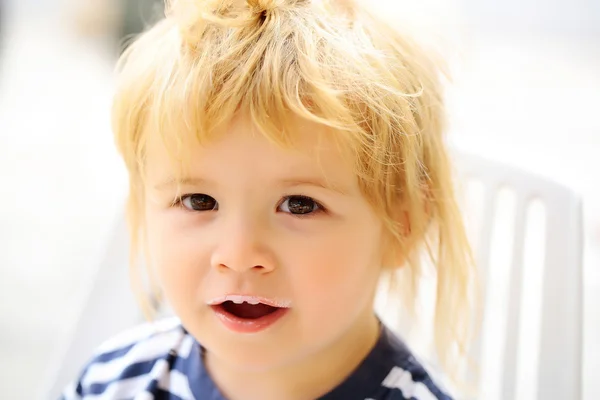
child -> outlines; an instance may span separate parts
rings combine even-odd
[[[75,384],[65,392],[64,399],[339,400],[450,399],[449,393],[441,389],[400,339],[380,322],[373,309],[377,285],[383,275],[403,270],[415,289],[422,267],[418,258],[427,250],[438,269],[435,336],[440,361],[446,365],[464,350],[468,287],[471,271],[469,250],[455,200],[443,136],[444,120],[439,68],[425,52],[350,0],[175,0],[168,4],[166,18],[136,40],[122,56],[113,120],[116,141],[130,174],[129,220],[133,245],[144,250],[146,264],[178,319],[151,323],[103,344]]]

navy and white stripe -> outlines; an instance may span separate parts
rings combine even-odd
[[[93,356],[77,380],[65,390],[62,400],[225,400],[206,371],[202,361],[200,344],[181,326],[179,319],[170,319],[146,324],[124,333],[104,343]],[[392,332],[384,327],[376,346],[351,375],[337,387],[320,399],[324,400],[452,400],[433,381],[430,375],[405,346]]]

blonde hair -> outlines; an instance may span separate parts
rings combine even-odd
[[[143,182],[147,143],[151,133],[158,134],[175,159],[184,159],[189,142],[209,139],[216,129],[231,120],[239,110],[246,110],[264,135],[280,144],[291,143],[290,116],[297,116],[331,127],[356,157],[356,171],[363,192],[382,219],[396,250],[405,258],[408,283],[404,290],[408,304],[416,295],[423,268],[420,257],[425,251],[436,266],[435,344],[440,362],[449,368],[454,355],[465,353],[470,323],[469,290],[474,269],[461,217],[454,195],[451,166],[444,141],[445,117],[442,86],[443,65],[421,47],[396,31],[351,0],[173,0],[167,3],[165,17],[131,44],[119,62],[119,76],[113,112],[113,127],[117,144],[130,174],[128,214],[134,250],[143,242]]]

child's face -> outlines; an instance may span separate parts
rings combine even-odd
[[[293,150],[281,148],[257,133],[247,119],[241,116],[236,118],[225,132],[207,145],[193,149],[193,160],[187,183],[181,187],[182,206],[171,206],[177,195],[177,187],[166,182],[173,178],[171,164],[165,152],[156,143],[150,145],[147,169],[146,218],[150,254],[168,301],[185,326],[215,357],[244,368],[263,369],[289,364],[324,351],[338,341],[359,340],[357,333],[374,323],[372,300],[380,269],[383,226],[362,194],[348,157],[344,157],[322,127],[312,123],[298,121],[298,141]],[[288,309],[277,313],[279,318],[264,324],[236,324],[239,320],[224,322],[225,306],[210,307],[210,302],[228,295],[245,295],[290,302]]]

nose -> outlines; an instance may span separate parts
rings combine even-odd
[[[211,266],[219,270],[224,271],[230,270],[235,272],[242,273],[251,271],[262,274],[268,273],[274,270],[276,266],[276,262],[275,257],[268,244],[268,237],[267,228],[259,223],[251,221],[249,218],[236,218],[229,221],[223,221],[223,225],[218,228],[218,241],[211,256]]]

